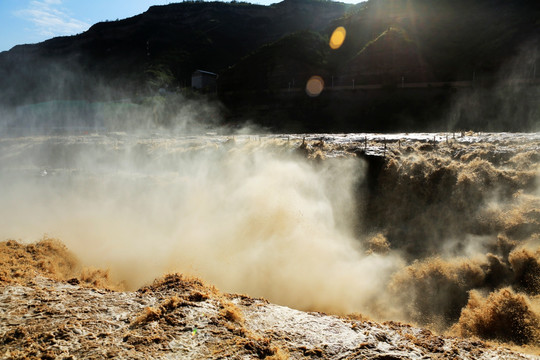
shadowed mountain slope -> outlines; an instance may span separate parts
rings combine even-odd
[[[265,44],[276,40],[289,33],[301,30],[322,30],[332,19],[342,16],[348,6],[341,3],[289,0],[270,6],[264,6],[241,3],[201,2],[188,2],[152,7],[143,14],[119,21],[98,23],[85,32],[75,36],[55,38],[38,44],[16,46],[12,50],[0,54],[0,84],[5,91],[1,94],[0,103],[15,104],[45,100],[51,98],[84,98],[102,96],[103,87],[132,96],[134,92],[143,92],[161,87],[190,86],[192,72],[198,68],[216,72],[220,72],[233,65],[243,56]],[[15,88],[11,84],[24,84]]]

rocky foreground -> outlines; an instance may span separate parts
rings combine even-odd
[[[169,275],[135,292],[121,292],[91,287],[76,278],[58,282],[39,275],[25,283],[3,283],[0,288],[0,359],[90,359],[113,358],[146,359],[301,359],[307,358],[342,359],[531,359],[539,357],[517,353],[502,347],[497,347],[475,340],[438,336],[427,330],[393,322],[381,324],[370,321],[299,311],[240,295],[223,294],[197,280],[175,275]]]

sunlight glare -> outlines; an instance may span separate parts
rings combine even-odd
[[[345,39],[346,35],[346,31],[344,27],[340,26],[340,27],[336,28],[332,34],[329,44],[332,49],[335,50],[341,47]]]

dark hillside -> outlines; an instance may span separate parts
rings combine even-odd
[[[263,124],[280,128],[283,123],[303,124],[312,130],[329,131],[382,131],[440,129],[529,130],[535,128],[531,117],[538,115],[536,100],[532,100],[537,92],[537,67],[540,54],[540,3],[531,1],[397,0],[370,0],[352,8],[342,17],[333,21],[322,34],[328,38],[336,27],[343,26],[347,31],[345,42],[338,50],[329,50],[328,41],[318,43],[318,51],[323,57],[304,56],[304,61],[296,64],[297,70],[284,79],[266,67],[260,52],[253,53],[222,76],[221,90],[227,94],[222,97],[236,107],[245,99],[245,105],[235,114],[253,119],[267,117]],[[251,92],[255,87],[251,81],[258,72],[258,76],[271,77],[266,83],[280,83],[282,92],[286,92],[292,79],[303,79],[296,87],[299,91],[283,102],[283,98],[263,95],[258,98]],[[310,75],[322,76],[326,85],[321,100],[302,97],[303,87]],[[281,45],[265,48],[265,59],[280,59],[271,67],[292,69],[288,64],[292,59],[278,54],[288,53],[293,54],[299,50],[292,44],[287,52]],[[510,101],[524,111],[508,111]],[[289,109],[297,108],[292,119]],[[450,125],[447,120],[449,113],[453,117]],[[314,123],[324,126],[313,130]],[[260,104],[259,112],[251,104]],[[275,93],[275,89],[269,86],[265,89]],[[274,112],[268,120],[269,108]],[[231,97],[231,91],[241,93]]]
[[[474,1],[424,0],[369,0],[364,5],[352,8],[342,17],[333,21],[322,34],[329,36],[337,26],[343,26],[347,31],[346,41],[341,48],[328,54],[328,58],[320,63],[320,73],[330,72],[335,76],[346,76],[351,79],[355,78],[357,83],[386,83],[391,80],[397,85],[403,76],[407,82],[472,80],[474,75],[489,77],[497,73],[501,66],[517,55],[526,46],[532,47],[540,37],[540,3],[528,1],[511,2],[478,0]]]
[[[293,87],[303,86],[311,75],[319,74],[324,66],[328,51],[327,40],[315,32],[299,32],[287,36],[275,42],[265,45],[254,52],[224,73],[220,80],[220,86],[227,91],[280,91]]]
[[[289,0],[270,6],[264,6],[241,3],[201,2],[188,2],[152,7],[143,14],[119,21],[98,23],[85,32],[76,36],[55,38],[38,44],[16,46],[12,50],[0,54],[0,88],[11,90],[1,94],[0,103],[16,104],[47,100],[51,98],[78,98],[99,96],[84,87],[99,84],[112,87],[123,96],[164,87],[172,88],[190,86],[191,74],[197,68],[219,73],[233,65],[242,57],[263,45],[277,40],[287,34],[302,30],[320,31],[333,19],[342,16],[348,6],[340,3],[299,0]],[[21,87],[13,87],[12,84],[25,84]]]

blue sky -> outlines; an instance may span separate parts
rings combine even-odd
[[[141,13],[147,10],[150,5],[163,5],[180,1],[138,0],[0,0],[0,51],[8,50],[18,44],[37,43],[56,36],[73,35],[86,31],[91,25],[101,21],[127,18]],[[282,0],[249,0],[246,2],[268,5]],[[343,2],[357,3],[362,0],[339,0]]]

